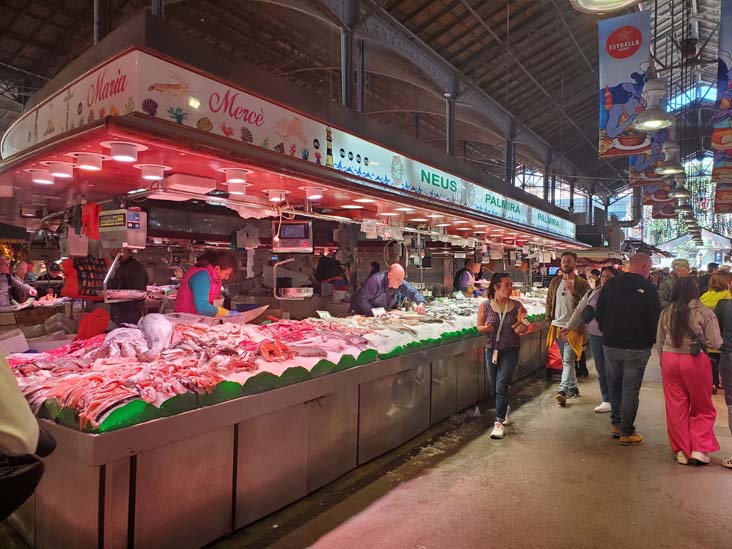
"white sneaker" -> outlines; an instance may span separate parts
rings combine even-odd
[[[502,425],[507,426],[511,425],[510,414],[511,410],[510,406],[508,406],[506,411],[505,418]]]
[[[683,451],[678,451],[676,454],[676,461],[680,464],[684,465],[688,465],[689,462],[687,457],[684,453]]]
[[[595,413],[606,413],[611,411],[611,404],[608,402],[602,401],[599,405],[594,408]]]
[[[490,438],[495,439],[500,439],[504,438],[505,433],[504,430],[504,426],[503,424],[499,422],[495,422],[494,427],[491,433]]]
[[[710,458],[708,454],[704,452],[692,451],[690,457],[690,461],[693,461],[699,464],[709,464]]]

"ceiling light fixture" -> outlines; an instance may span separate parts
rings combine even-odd
[[[372,203],[376,202],[376,200],[371,198],[356,198],[358,199],[353,199],[353,202],[358,203]]]
[[[585,13],[599,15],[608,13],[630,7],[639,3],[640,0],[570,0],[572,7],[576,10]]]
[[[38,184],[51,185],[54,183],[53,177],[48,169],[27,169],[26,171],[31,174],[31,181]]]
[[[469,227],[458,227],[454,229],[457,231],[469,231],[473,230]]]
[[[656,168],[656,174],[666,176],[681,174],[685,171],[683,166],[679,160],[680,149],[679,144],[674,141],[666,141],[663,145],[663,151],[665,154],[665,159],[658,164]]]
[[[692,207],[688,204],[679,204],[675,209],[679,212],[691,212],[693,211]]]
[[[643,94],[646,98],[647,105],[644,111],[638,115],[633,124],[634,129],[640,131],[655,131],[673,126],[675,120],[673,116],[666,112],[661,106],[661,102],[666,93],[667,85],[665,80],[656,78],[647,81],[644,86]]]
[[[130,142],[118,141],[105,141],[100,143],[101,146],[110,150],[110,156],[114,161],[129,163],[138,161],[138,152],[149,150],[147,146]]]
[[[141,170],[141,175],[142,179],[149,181],[158,181],[163,180],[165,176],[164,172],[172,169],[171,167],[163,165],[157,164],[135,164],[134,167]]]
[[[289,194],[289,191],[277,189],[266,189],[262,191],[262,192],[268,195],[268,201],[276,203],[283,203],[286,199],[286,195]]]
[[[227,185],[232,183],[236,184],[247,183],[247,175],[253,173],[251,170],[240,168],[220,168],[216,170],[225,174],[226,180]]]
[[[103,161],[108,160],[110,157],[101,154],[81,152],[71,152],[66,154],[76,160],[76,165],[79,169],[87,171],[101,171]]]
[[[437,223],[439,224],[435,224],[434,227],[448,227],[452,225],[451,223]]]
[[[430,221],[426,218],[422,218],[416,217],[418,218],[413,218],[409,220],[412,222],[425,222]]]
[[[456,219],[458,220],[453,220],[453,224],[457,225],[461,224],[465,224],[469,223],[468,221],[464,220]]]
[[[324,196],[325,189],[318,187],[300,187],[300,190],[303,190],[305,193],[306,199],[310,201],[314,201],[322,199]]]
[[[42,161],[41,164],[48,167],[48,169],[51,175],[56,178],[65,179],[72,178],[74,165],[72,162],[54,161]]]
[[[342,209],[353,210],[363,209],[365,207],[357,204],[346,204],[341,206]]]
[[[670,196],[674,198],[681,199],[689,199],[691,195],[689,190],[683,186],[674,188],[670,193]]]
[[[425,217],[427,217],[431,219],[437,219],[445,217],[443,216],[445,215],[437,214],[429,214]]]
[[[378,215],[386,217],[397,217],[401,215],[401,214],[394,212],[381,212],[376,215]]]
[[[395,211],[402,212],[414,212],[415,210],[414,208],[404,207],[395,208]]]

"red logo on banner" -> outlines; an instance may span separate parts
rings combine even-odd
[[[624,59],[629,57],[636,53],[640,48],[642,43],[642,33],[638,28],[630,26],[622,26],[613,31],[609,36],[606,43],[606,49],[609,55],[618,59]]]

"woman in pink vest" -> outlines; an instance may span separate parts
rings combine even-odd
[[[175,308],[176,312],[197,314],[212,317],[219,317],[228,316],[232,313],[226,309],[213,305],[214,301],[220,298],[223,281],[229,280],[235,272],[237,267],[236,259],[231,253],[223,251],[218,252],[212,251],[207,251],[200,257],[195,265],[186,272],[179,289]]]

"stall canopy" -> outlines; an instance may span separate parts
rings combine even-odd
[[[47,194],[48,210],[65,208],[72,192],[82,193],[92,201],[132,192],[135,196],[175,200],[205,199],[237,210],[244,217],[261,217],[276,214],[286,205],[297,211],[316,210],[347,221],[368,222],[432,230],[456,237],[470,237],[520,245],[535,244],[550,249],[585,246],[576,241],[573,222],[358,137],[236,87],[216,77],[146,49],[135,47],[126,50],[79,77],[20,117],[3,137],[0,185],[54,189]],[[49,177],[49,172],[62,173],[73,163],[73,178]]]
[[[704,248],[720,251],[728,251],[732,249],[732,240],[726,236],[710,231],[706,229],[702,229],[702,239],[704,243]],[[688,243],[692,241],[692,237],[687,234],[662,244],[657,245],[660,250],[671,253]]]
[[[25,228],[3,223],[0,223],[0,241],[9,242],[7,241],[27,243],[29,239],[28,231]]]

